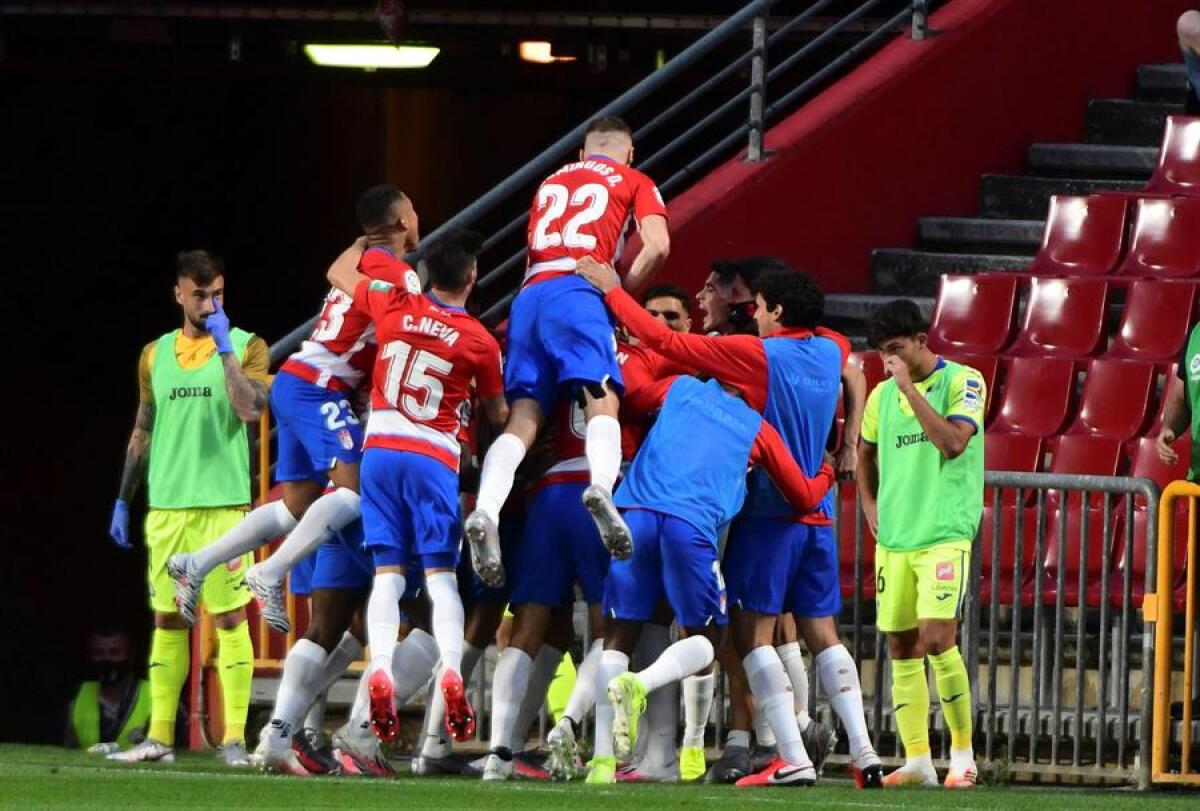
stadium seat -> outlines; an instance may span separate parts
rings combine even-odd
[[[1196,294],[1195,283],[1179,281],[1159,281],[1144,279],[1135,281],[1129,286],[1119,328],[1106,355],[1113,357],[1159,362],[1172,361],[1178,358],[1189,333]]]
[[[1011,355],[1078,358],[1094,354],[1101,348],[1105,336],[1104,325],[1108,296],[1108,286],[1105,280],[1084,278],[1051,279],[1036,277],[1032,279],[1024,321],[1019,336],[1010,350]]]
[[[1155,366],[1150,363],[1098,357],[1089,362],[1081,396],[1078,416],[1067,432],[1102,435],[1124,441],[1136,436],[1145,425],[1155,380]]]
[[[975,275],[946,275],[942,277],[929,335],[929,346],[933,351],[944,354],[965,353],[994,354],[1002,350],[1009,342],[1013,328],[1019,278],[998,272]]]
[[[883,364],[878,352],[874,350],[853,351],[848,355],[847,363],[855,366],[863,371],[866,381],[868,394],[884,377]]]
[[[1111,437],[1088,434],[1067,434],[1058,438],[1057,443],[1052,452],[1052,457],[1048,472],[1057,474],[1111,476],[1116,476],[1122,455],[1122,442]]]
[[[1162,426],[1169,388],[1178,378],[1178,362],[1165,367],[1161,374],[1161,383],[1157,386],[1158,402],[1154,410],[1155,417],[1150,427],[1144,434],[1151,437],[1157,436]]]
[[[1170,482],[1185,479],[1189,471],[1191,450],[1190,432],[1185,432],[1183,436],[1177,438],[1173,446],[1179,458],[1175,464],[1167,464],[1159,458],[1156,448],[1156,437],[1146,436],[1136,439],[1127,446],[1127,454],[1131,460],[1129,474],[1132,477],[1152,479],[1160,489],[1165,488]]]
[[[1023,604],[1031,604],[1032,596],[1029,584],[1032,578],[1035,555],[1036,512],[1034,508],[1025,506],[1019,508],[1012,504],[995,507],[990,490],[986,496],[982,522],[982,538],[979,550],[981,569],[980,593],[982,604],[1012,605],[1017,594],[1021,594]],[[1021,516],[1022,553],[1020,567],[1015,564],[1016,554],[1017,514]],[[999,566],[994,566],[994,541],[996,533],[995,517],[998,509],[1000,514],[999,537]],[[993,570],[998,572],[998,589],[993,589]]]
[[[989,430],[985,438],[985,470],[990,471],[1036,472],[1040,466],[1044,441],[1038,437],[1023,434],[1000,432]],[[1004,488],[1001,496],[1002,504],[1009,506],[1016,503],[1016,489]],[[1036,491],[1026,490],[1023,494],[1022,503],[1027,504],[1031,502]],[[985,498],[990,504],[994,497],[994,490],[988,489],[985,493]]]
[[[1159,278],[1190,278],[1200,274],[1200,199],[1196,198],[1140,199],[1135,205],[1128,253],[1116,273],[1123,276],[1145,276]]]
[[[1187,195],[1200,194],[1200,117],[1168,116],[1157,166],[1145,188],[1147,192]]]
[[[1065,358],[1018,357],[1006,360],[1005,384],[999,396],[995,419],[990,427],[991,431],[1019,433],[1042,438],[1057,434],[1067,419],[1073,391],[1075,375],[1073,362]]]
[[[1036,276],[1086,276],[1107,274],[1116,267],[1121,258],[1125,229],[1126,199],[1118,196],[1056,196],[1051,197],[1049,212],[1041,246],[1028,272]]]

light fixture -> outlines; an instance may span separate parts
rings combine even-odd
[[[558,62],[576,62],[576,56],[557,56],[552,53],[552,46],[550,42],[542,41],[522,41],[519,45],[519,57],[524,61],[540,64],[548,64]]]
[[[403,69],[426,68],[440,52],[440,48],[429,46],[405,45],[400,46],[382,45],[306,44],[303,49],[311,61],[318,66],[362,68],[366,70],[387,69]]]

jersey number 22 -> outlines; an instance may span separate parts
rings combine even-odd
[[[598,183],[589,183],[578,187],[572,195],[566,186],[559,184],[545,184],[538,189],[537,206],[541,213],[534,230],[531,248],[538,250],[561,246],[578,249],[591,250],[595,248],[597,241],[595,236],[580,232],[580,228],[599,219],[604,215],[609,199],[608,187]],[[569,207],[579,210],[562,226],[559,222]]]

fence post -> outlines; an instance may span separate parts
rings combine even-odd
[[[924,40],[929,36],[928,21],[928,0],[913,0],[912,25],[912,31],[911,36],[913,40]]]
[[[764,159],[764,118],[766,82],[767,36],[766,14],[761,14],[753,18],[752,32],[751,90],[749,120],[749,138],[747,156],[747,161],[755,162]]]

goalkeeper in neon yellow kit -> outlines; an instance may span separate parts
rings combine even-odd
[[[924,659],[930,659],[945,719],[951,735],[950,769],[943,784],[948,788],[974,788],[977,775],[972,746],[972,700],[968,675],[956,639],[969,570],[970,557],[983,506],[985,383],[977,370],[938,357],[926,346],[927,325],[914,302],[898,299],[877,311],[869,324],[868,340],[881,354],[888,377],[868,396],[862,424],[857,481],[866,517],[877,538],[876,565],[877,625],[887,634],[892,665],[892,694],[896,725],[907,759],[904,766],[883,778],[885,787],[938,785],[929,749],[929,698]]]

